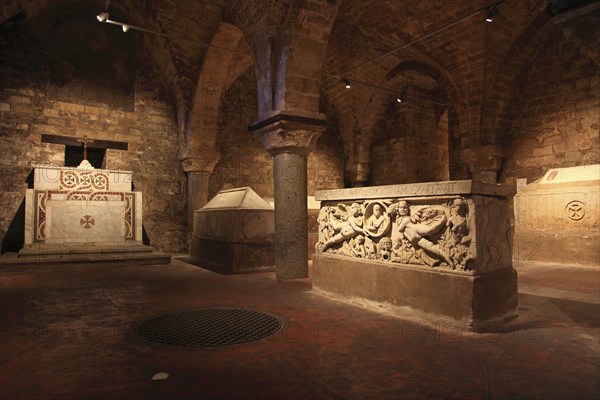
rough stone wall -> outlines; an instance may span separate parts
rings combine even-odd
[[[240,76],[223,95],[220,105],[218,121],[218,129],[216,144],[221,153],[221,157],[209,179],[209,200],[221,190],[245,186],[249,186],[259,195],[263,197],[273,197],[273,170],[271,157],[266,151],[260,142],[259,136],[248,131],[248,127],[257,119],[256,87],[253,68],[250,68]]]
[[[129,151],[106,150],[105,166],[109,169],[132,170],[135,189],[144,193],[144,227],[151,245],[162,251],[176,252],[184,250],[186,245],[185,216],[185,177],[179,166],[177,155],[177,129],[170,106],[161,95],[153,76],[138,73],[135,79],[130,112],[112,104],[100,103],[74,90],[70,99],[56,100],[48,81],[29,81],[28,76],[18,75],[4,76],[0,93],[0,196],[0,237],[4,243],[14,244],[23,238],[6,237],[10,226],[12,234],[21,222],[16,220],[17,211],[24,200],[27,178],[31,171],[33,163],[64,165],[64,145],[40,143],[42,134],[48,134],[75,137],[87,136],[96,139],[129,142]]]
[[[508,182],[517,178],[527,178],[528,182],[541,178],[546,170],[552,168],[595,164],[600,162],[600,125],[599,118],[600,88],[599,65],[585,53],[586,46],[575,37],[568,39],[560,33],[541,51],[522,81],[516,93],[516,97],[510,117],[511,125],[505,141],[508,157],[505,163],[501,179]]]
[[[369,185],[380,185],[448,180],[448,127],[447,120],[436,118],[432,105],[421,100],[417,101],[412,100],[405,104],[394,103],[390,105],[383,120],[374,128],[379,131],[372,146],[372,175]]]
[[[250,68],[235,81],[224,95],[220,105],[218,124],[217,145],[222,155],[209,180],[209,199],[213,197],[221,190],[249,185],[259,196],[274,198],[273,167],[273,160],[261,143],[258,135],[248,131],[248,127],[257,119],[256,83],[253,68]],[[343,149],[334,132],[331,128],[325,131],[318,141],[315,150],[308,156],[308,195],[314,195],[315,190],[343,187]]]

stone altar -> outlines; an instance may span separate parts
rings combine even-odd
[[[273,207],[265,200],[260,197],[249,187],[244,187],[221,191],[203,207],[195,212],[193,234],[190,246],[190,256],[198,259],[200,265],[221,273],[234,273],[264,270],[273,270],[274,263],[273,246],[273,241],[275,230]]]
[[[347,298],[379,303],[400,311],[436,320],[447,320],[462,326],[481,330],[517,317],[517,275],[512,266],[513,209],[511,201],[516,189],[512,186],[482,183],[477,181],[450,181],[440,182],[318,191],[315,199],[322,201],[319,216],[319,235],[314,262],[313,287],[320,291]]]
[[[34,166],[34,176],[33,189],[27,189],[25,203],[25,232],[24,245],[19,254],[19,258],[74,255],[93,256],[101,254],[137,253],[135,252],[150,253],[153,249],[142,244],[142,193],[132,191],[132,172],[101,169],[94,169],[85,159],[78,168],[41,165]]]

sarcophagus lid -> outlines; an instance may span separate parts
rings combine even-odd
[[[274,234],[274,211],[272,206],[249,187],[243,187],[221,191],[203,207],[195,212],[194,219],[194,236],[198,238],[205,238],[238,243],[263,243],[272,241]]]

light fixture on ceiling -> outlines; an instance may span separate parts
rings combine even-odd
[[[397,97],[397,102],[400,103],[406,103],[407,101],[407,94],[408,86],[406,83]]]
[[[349,80],[345,79],[344,81],[344,85],[346,89],[350,89],[351,88],[351,84]]]
[[[112,20],[109,19],[109,15],[107,11],[111,0],[106,0],[104,11],[100,12],[97,16],[99,22],[108,24],[121,26],[123,32],[127,32],[132,29],[138,31],[175,40],[182,40],[194,43],[204,47],[216,49],[243,56],[252,58],[254,55],[220,46],[205,43],[191,38],[180,36],[167,34],[163,32],[159,32],[142,27]]]
[[[498,8],[507,2],[507,0],[498,0],[497,2],[487,7],[482,8],[472,12],[439,28],[429,32],[402,45],[365,61],[359,64],[345,70],[335,76],[348,76],[349,73],[363,67],[413,45],[426,39],[438,35],[442,32],[458,24],[475,16],[479,15],[483,12],[490,14],[492,19],[499,14]],[[495,12],[490,10],[495,7]]]
[[[499,10],[497,6],[495,5],[490,7],[487,10],[486,16],[485,18],[486,22],[493,22],[493,19],[497,16],[499,15]]]
[[[98,21],[101,22],[105,22],[108,18],[108,13],[104,11],[104,12],[99,13],[97,16]]]

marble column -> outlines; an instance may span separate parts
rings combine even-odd
[[[209,178],[220,158],[220,154],[217,150],[207,149],[205,150],[196,152],[193,156],[181,160],[182,166],[187,176],[187,205],[188,233],[191,234],[193,229],[193,224],[194,212],[205,205],[208,201],[208,188]]]
[[[290,116],[283,116],[278,118],[272,118],[270,123],[261,122],[258,128],[252,129],[261,134],[261,142],[274,159],[275,234],[274,249],[276,280],[281,281],[308,278],[308,223],[307,200],[307,157],[325,127],[326,121],[322,119],[295,117],[306,121],[292,121],[286,120]]]

